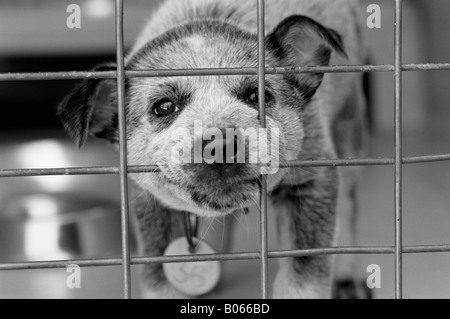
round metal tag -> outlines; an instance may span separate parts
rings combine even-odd
[[[175,288],[186,295],[195,297],[203,295],[213,290],[220,280],[221,270],[221,266],[219,261],[204,261],[200,262],[166,263],[163,264],[163,268],[166,278]],[[165,251],[164,256],[178,255],[193,255],[189,251],[189,245],[185,236],[172,241]],[[193,240],[196,246],[195,253],[193,254],[211,254],[215,253],[212,247],[205,242],[197,238],[193,237]]]

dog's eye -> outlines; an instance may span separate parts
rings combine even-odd
[[[179,109],[174,102],[169,99],[163,99],[161,100],[156,102],[153,107],[153,111],[157,116],[161,116],[161,117],[170,115],[179,111]]]
[[[258,104],[259,102],[259,94],[258,89],[254,89],[256,90],[253,90],[246,96],[245,101],[248,103],[254,104]],[[271,101],[272,99],[272,95],[266,89],[265,94],[265,103],[267,103]]]

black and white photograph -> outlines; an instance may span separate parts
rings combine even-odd
[[[275,316],[282,309],[269,299],[450,299],[450,65],[450,0],[0,0],[0,187],[0,299],[165,299],[176,303],[167,308],[179,317]]]

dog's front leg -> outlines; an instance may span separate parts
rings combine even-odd
[[[284,250],[332,247],[335,228],[335,216],[337,197],[337,174],[335,168],[326,168],[315,178],[307,182],[297,185],[282,186],[271,195],[276,209],[279,213],[277,222],[280,242]],[[330,298],[331,292],[332,256],[306,256],[304,257],[286,258],[280,259],[278,272],[274,285],[274,298],[299,298],[303,299]]]
[[[165,250],[171,241],[183,235],[182,213],[163,206],[159,202],[154,196],[147,192],[137,189],[133,189],[134,195],[133,205],[134,211],[134,227],[137,239],[139,252],[139,256],[163,256]],[[173,287],[167,280],[164,274],[162,264],[151,264],[141,265],[140,282],[142,297],[148,299],[179,299],[187,297]]]

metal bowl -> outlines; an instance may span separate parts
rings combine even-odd
[[[107,258],[120,256],[121,250],[120,206],[117,200],[119,192],[119,179],[114,175],[85,175],[81,176],[45,176],[0,178],[0,262],[51,260],[74,258]],[[81,151],[77,150],[69,140],[63,138],[27,140],[15,137],[2,139],[4,143],[0,143],[0,169],[53,168],[76,167],[111,166],[117,165],[117,156],[113,149],[103,143],[92,141]],[[134,244],[131,240],[131,249]]]
[[[76,197],[70,194],[58,193],[44,194],[17,195],[0,200],[0,262],[50,260],[77,258],[100,258],[117,256],[121,248],[120,237],[120,210],[117,204],[90,198],[85,198]]]

